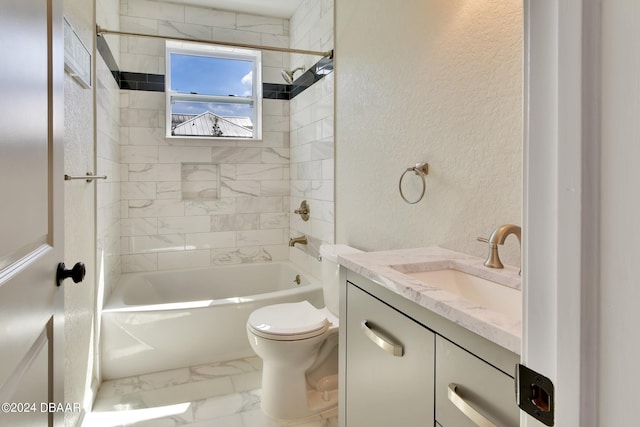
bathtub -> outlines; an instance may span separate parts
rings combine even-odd
[[[246,321],[253,310],[266,305],[307,300],[318,308],[323,306],[321,283],[311,276],[303,274],[292,264],[287,262],[262,263],[160,272],[124,274],[103,309],[101,315],[101,366],[103,379],[112,379],[247,357],[255,355],[249,344],[246,332]],[[300,278],[299,286],[295,281],[297,274]]]

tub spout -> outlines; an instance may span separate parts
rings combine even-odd
[[[303,235],[303,236],[298,237],[294,238],[290,238],[289,242],[289,246],[292,247],[297,243],[306,245],[308,243],[307,241],[307,237]]]

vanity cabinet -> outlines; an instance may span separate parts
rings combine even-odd
[[[419,324],[355,286],[348,286],[349,314],[346,325],[348,356],[346,360],[346,405],[348,409],[346,416],[346,426],[357,426],[377,427],[433,425],[434,413],[434,351],[435,335]],[[431,424],[424,423],[431,419]]]
[[[442,337],[436,336],[436,380],[435,384],[436,418],[442,427],[475,427],[479,425],[492,425],[483,423],[485,419],[498,426],[519,426],[519,412],[515,400],[514,379],[462,348]],[[479,422],[472,422],[476,418]]]
[[[342,276],[344,285],[341,290],[340,330],[340,426],[345,427],[431,426],[448,427],[463,427],[486,426],[515,427],[519,425],[519,409],[515,401],[514,372],[519,356],[439,316],[425,308],[355,273],[343,269]]]

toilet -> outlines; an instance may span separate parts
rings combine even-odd
[[[361,251],[344,245],[321,245],[320,250],[322,266],[322,283],[325,307],[318,309],[306,301],[272,305],[260,308],[250,314],[247,324],[247,332],[251,347],[263,361],[261,406],[266,415],[278,419],[294,419],[305,418],[332,409],[337,405],[338,395],[338,353],[339,267],[336,256]]]

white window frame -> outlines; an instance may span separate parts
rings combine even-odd
[[[166,138],[191,139],[240,140],[262,140],[262,56],[260,51],[256,50],[187,42],[182,42],[167,40],[166,45],[165,89],[166,97]],[[171,90],[171,54],[178,54],[247,61],[252,61],[253,65],[252,76],[252,96],[247,97],[239,96],[221,96],[179,93]],[[211,102],[253,105],[254,114],[253,121],[253,138],[243,138],[204,136],[172,135],[172,116],[171,105],[173,100],[182,101]]]

